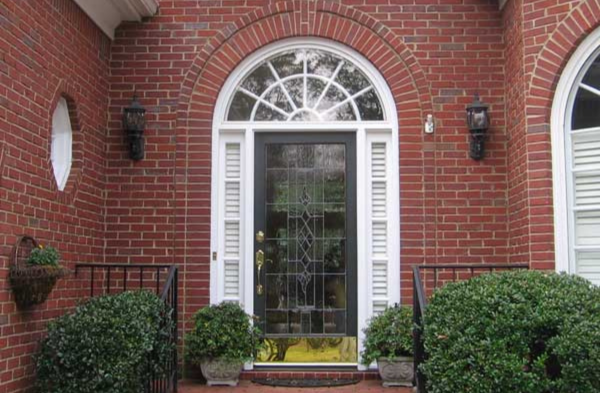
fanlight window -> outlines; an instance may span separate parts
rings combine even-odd
[[[383,107],[374,87],[367,77],[353,64],[330,52],[314,49],[300,49],[281,53],[263,62],[248,75],[237,88],[229,107],[227,121],[314,121],[357,121],[362,120],[373,121],[384,120]]]

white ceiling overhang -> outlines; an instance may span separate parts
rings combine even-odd
[[[123,21],[141,21],[143,18],[155,15],[158,9],[158,4],[159,0],[73,0],[92,20],[106,35],[113,39],[115,30]]]

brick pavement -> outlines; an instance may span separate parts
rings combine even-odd
[[[385,388],[381,386],[381,381],[377,380],[366,380],[354,385],[338,387],[312,388],[297,388],[275,387],[266,386],[255,384],[250,381],[241,381],[238,387],[209,387],[194,381],[183,381],[180,385],[179,393],[226,393],[230,392],[235,393],[355,393],[359,392],[364,393],[412,393],[414,389],[408,388]]]

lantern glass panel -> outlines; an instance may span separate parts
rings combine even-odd
[[[145,114],[143,110],[130,109],[126,109],[124,117],[124,128],[129,131],[143,131],[145,126]]]
[[[481,129],[488,128],[488,123],[487,112],[485,109],[481,108],[482,109],[475,109],[473,113],[473,128],[477,129]]]

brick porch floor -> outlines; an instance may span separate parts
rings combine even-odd
[[[184,381],[180,383],[179,393],[224,393],[228,392],[237,393],[356,393],[360,392],[371,393],[413,393],[413,388],[382,388],[380,380],[365,380],[357,384],[339,387],[323,388],[294,388],[272,387],[255,384],[250,381],[241,381],[239,387],[208,387],[193,381]]]

